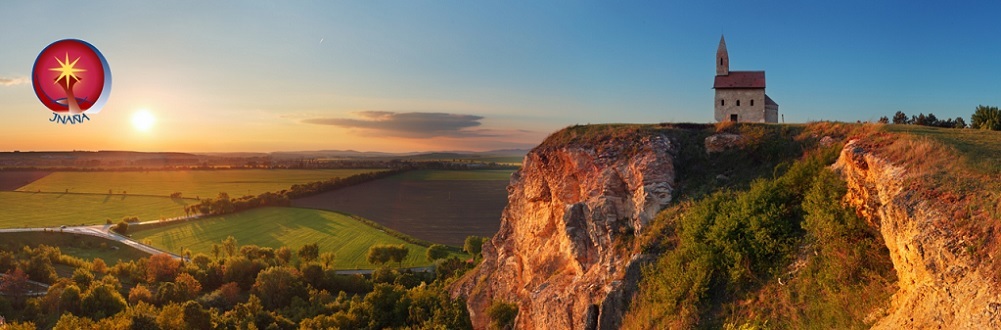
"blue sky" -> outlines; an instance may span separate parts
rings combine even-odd
[[[0,21],[5,27],[0,44],[0,150],[115,149],[189,151],[255,151],[341,149],[392,151],[427,150],[477,150],[533,146],[551,131],[573,124],[616,122],[711,122],[715,52],[721,34],[725,34],[733,70],[767,70],[768,94],[778,103],[786,122],[875,120],[901,110],[909,114],[934,112],[938,117],[968,117],[977,104],[1001,104],[1001,25],[996,24],[1001,5],[997,2],[955,4],[894,1],[836,2],[802,1],[599,2],[583,1],[448,1],[200,2],[143,3],[94,1],[0,4]],[[87,123],[70,126],[54,124],[25,81],[37,53],[50,42],[65,38],[80,38],[93,44],[107,56],[115,80],[107,108]],[[155,130],[138,132],[128,127],[130,116],[141,108],[156,115]],[[70,7],[74,17],[60,17]]]

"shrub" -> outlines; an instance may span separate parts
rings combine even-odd
[[[500,301],[496,301],[488,308],[487,313],[491,321],[489,326],[493,329],[513,329],[515,320],[518,313],[518,309],[517,305]]]

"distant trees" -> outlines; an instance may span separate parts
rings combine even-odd
[[[402,262],[410,252],[403,243],[399,245],[375,245],[370,247],[367,257],[368,262],[374,264],[385,264],[391,260],[400,264],[402,268]]]
[[[993,130],[1001,130],[1001,112],[997,106],[989,106],[979,105],[971,117],[971,127],[976,129]]]
[[[488,240],[488,238],[476,236],[468,236],[464,243],[464,250],[471,255],[474,259],[478,259],[481,257],[482,249],[483,244]]]
[[[908,124],[913,125],[949,128],[967,128],[965,121],[961,116],[954,119],[948,119],[942,120],[937,118],[932,112],[927,115],[921,113],[918,115],[908,118],[906,114],[901,111],[897,111],[892,118],[892,123],[902,125]],[[887,123],[886,117],[882,117],[879,122],[882,123]]]
[[[431,262],[433,262],[436,260],[446,258],[448,255],[448,250],[446,246],[441,244],[431,244],[426,251],[426,259]]]
[[[362,173],[346,177],[293,185],[289,189],[276,192],[265,192],[255,196],[245,196],[233,199],[228,193],[220,192],[215,199],[210,198],[202,199],[198,203],[185,206],[184,210],[186,215],[198,214],[207,215],[221,215],[259,207],[272,206],[289,206],[291,199],[308,196],[390,176],[401,173],[408,169],[397,169],[384,171]],[[176,198],[180,198],[180,193],[176,193]],[[175,197],[172,193],[171,197]]]
[[[448,252],[445,246],[434,246],[429,254],[444,275],[381,267],[370,276],[340,274],[333,268],[334,252],[321,250],[316,243],[295,251],[286,247],[275,249],[250,245],[237,247],[235,239],[228,239],[228,243],[219,245],[219,257],[214,259],[204,254],[197,254],[185,263],[165,253],[132,261],[120,261],[111,267],[96,259],[92,263],[63,254],[56,248],[42,246],[12,251],[0,250],[0,270],[13,275],[0,281],[0,312],[7,316],[8,323],[30,321],[55,329],[124,328],[162,329],[247,328],[295,328],[298,321],[305,328],[398,328],[406,326],[422,328],[472,329],[463,300],[450,298],[443,281],[461,273],[469,264],[457,258],[443,259],[437,257]],[[52,285],[45,296],[33,299],[25,292],[19,304],[12,304],[14,283],[24,282],[36,272]],[[371,250],[374,264],[396,262],[400,266],[410,253],[406,244],[374,246]],[[56,280],[52,262],[73,268],[74,276]],[[304,262],[294,266],[290,260],[296,252]],[[105,275],[96,280],[93,270]],[[229,254],[222,253],[224,244]],[[129,284],[123,292],[122,283]]]
[[[902,111],[898,111],[894,114],[893,119],[893,124],[908,124],[908,118],[906,114],[905,115]]]

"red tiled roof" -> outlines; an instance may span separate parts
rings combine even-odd
[[[777,103],[775,103],[766,93],[765,98],[765,104],[768,105],[773,105],[778,106]]]
[[[729,71],[729,75],[721,76],[716,76],[713,88],[720,89],[751,88],[765,88],[765,71]]]

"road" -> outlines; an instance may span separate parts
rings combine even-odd
[[[0,229],[0,233],[33,232],[58,232],[69,233],[93,236],[119,242],[126,245],[147,253],[151,255],[163,253],[167,254],[177,259],[181,259],[182,257],[168,251],[161,250],[151,246],[135,241],[128,237],[119,234],[111,230],[112,225],[104,225],[79,226],[55,227],[17,228]],[[189,218],[182,218],[178,219],[172,219],[142,222],[143,224],[163,222],[164,221],[173,221],[186,220]]]
[[[13,228],[0,229],[0,233],[33,232],[59,232],[86,235],[112,240],[137,249],[151,255],[159,254],[163,253],[171,256],[176,259],[183,259],[182,256],[147,245],[136,241],[126,236],[121,235],[111,230],[114,225],[107,224],[101,225],[55,227]],[[135,223],[130,225],[144,225],[196,219],[201,216],[191,216],[189,217],[180,217]],[[351,275],[355,274],[366,275],[371,275],[374,269],[355,269],[353,270],[337,270],[335,274],[344,275]],[[434,271],[433,266],[407,268],[413,272],[430,272]]]

